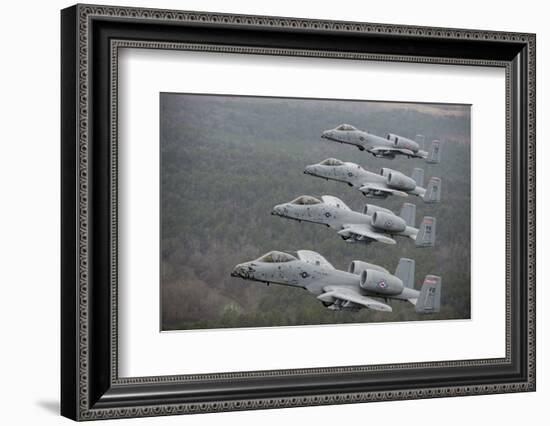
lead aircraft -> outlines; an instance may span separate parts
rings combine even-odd
[[[441,286],[441,277],[434,275],[426,275],[420,290],[414,290],[415,261],[411,259],[401,258],[393,275],[381,266],[356,260],[351,262],[347,271],[337,270],[321,254],[307,250],[298,250],[295,255],[279,251],[272,251],[254,260],[236,265],[230,276],[253,281],[283,285],[304,289],[312,294],[328,309],[338,311],[342,310],[357,311],[364,308],[384,312],[392,312],[392,307],[387,303],[391,300],[405,301],[414,305],[416,313],[421,314],[436,313],[440,311]]]

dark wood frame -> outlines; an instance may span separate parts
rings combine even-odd
[[[75,420],[237,410],[525,391],[535,391],[535,35],[527,34],[345,22],[82,5],[77,5],[63,10],[61,15],[62,81],[62,182],[61,389],[61,414]],[[376,60],[493,66],[506,68],[507,137],[506,184],[507,203],[506,294],[507,305],[506,358],[369,366],[329,367],[319,369],[283,370],[186,376],[119,378],[117,363],[117,171],[116,166],[117,52],[120,47],[221,51],[248,54],[315,56],[356,60]]]

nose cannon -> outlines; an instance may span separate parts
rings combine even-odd
[[[304,174],[309,175],[313,175],[314,173],[314,166],[309,165],[307,166],[306,166],[303,172]]]
[[[283,207],[282,205],[277,205],[275,206],[274,206],[271,212],[271,215],[279,215],[279,217],[282,213]]]
[[[234,268],[230,275],[230,276],[235,277],[240,277],[244,278],[248,277],[248,269],[245,264],[239,264],[234,267]]]

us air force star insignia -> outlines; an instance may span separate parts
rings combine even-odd
[[[386,289],[388,286],[387,282],[384,280],[382,280],[377,283],[377,286],[382,289]]]

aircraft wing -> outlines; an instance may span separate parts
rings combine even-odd
[[[392,308],[388,305],[371,298],[362,295],[350,288],[339,288],[329,287],[326,292],[317,297],[320,299],[325,300],[331,298],[350,302],[372,310],[388,312],[392,312]]]
[[[344,224],[342,230],[337,233],[345,236],[351,234],[359,236],[364,237],[384,243],[389,244],[396,244],[395,240],[383,234],[374,231],[368,226],[360,224]]]
[[[323,256],[316,252],[308,250],[300,250],[296,252],[299,259],[305,262],[316,265],[321,266],[328,269],[335,269],[332,264],[326,260]]]
[[[374,147],[370,149],[370,152],[374,154],[383,154],[398,153],[409,156],[413,157],[417,157],[426,158],[428,153],[424,151],[419,151],[416,153],[408,149],[382,146],[383,147]]]
[[[407,197],[409,195],[405,192],[393,189],[390,188],[385,185],[376,183],[368,183],[364,185],[362,185],[359,189],[359,190],[365,193],[366,192],[376,191],[380,192],[384,192],[393,195],[395,195],[403,197]]]

